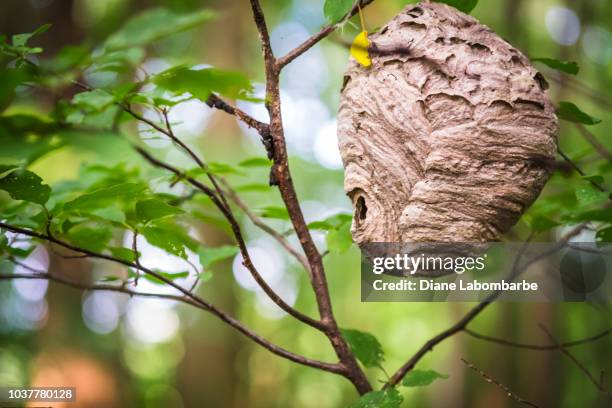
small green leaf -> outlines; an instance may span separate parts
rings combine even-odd
[[[203,269],[205,270],[209,268],[214,264],[218,262],[234,256],[238,253],[238,246],[222,246],[220,247],[201,247],[198,251],[199,259]]]
[[[15,166],[5,165],[0,165],[0,173],[5,174],[0,180],[0,189],[8,192],[11,197],[16,200],[23,200],[43,205],[48,201],[51,189],[48,185],[44,184],[42,178],[29,170],[21,169],[15,169]]]
[[[110,250],[112,255],[117,258],[128,262],[135,262],[136,258],[134,251],[130,249],[122,247],[111,247]]]
[[[328,250],[333,253],[341,254],[347,251],[351,247],[352,243],[352,238],[350,230],[352,224],[348,223],[343,223],[339,228],[335,229],[329,231],[326,238]]]
[[[308,224],[309,229],[322,230],[327,230],[336,229],[340,228],[343,224],[348,223],[350,224],[352,220],[352,214],[344,213],[339,213],[328,217],[323,220],[312,222]]]
[[[157,274],[171,281],[188,277],[190,273],[186,271],[170,273],[157,270],[154,270]],[[149,274],[143,274],[144,278],[151,282],[162,285],[166,283],[165,282]]]
[[[188,234],[185,228],[178,225],[166,222],[159,222],[152,226],[148,226],[143,228],[139,231],[146,239],[150,244],[158,247],[172,254],[187,259],[186,247],[193,250],[197,248],[197,244]]]
[[[384,359],[384,352],[380,343],[372,334],[352,329],[341,329],[341,334],[344,337],[356,358],[366,367],[380,367],[382,362]]]
[[[447,4],[467,14],[468,14],[477,6],[478,2],[478,0],[436,0],[439,2]]]
[[[556,227],[561,224],[545,216],[539,215],[533,217],[530,223],[531,229],[537,232],[541,232],[549,230]]]
[[[599,209],[580,212],[576,213],[572,213],[568,219],[574,222],[591,221],[596,221],[603,222],[612,223],[612,208],[606,208],[604,209]]]
[[[71,228],[68,234],[68,237],[71,242],[80,247],[91,251],[98,252],[102,251],[106,246],[112,237],[112,232],[110,228],[99,226],[94,227],[86,225],[78,225],[78,226]]]
[[[579,184],[576,189],[575,194],[578,201],[581,206],[588,206],[601,203],[607,201],[609,193],[601,191],[594,186],[590,183],[585,181]]]
[[[275,206],[268,206],[261,208],[257,211],[260,211],[260,215],[265,218],[268,218],[284,220],[289,220],[289,213],[285,207]]]
[[[100,189],[84,194],[64,204],[63,208],[66,211],[91,210],[106,207],[114,202],[124,199],[131,199],[139,196],[145,191],[146,187],[140,184],[132,183],[123,183]]]
[[[351,9],[354,3],[354,0],[325,0],[323,11],[325,16],[331,23],[335,23],[341,20]]]
[[[443,374],[439,373],[434,370],[413,370],[408,372],[402,381],[402,385],[408,387],[414,387],[430,385],[434,381],[437,379],[446,379],[450,376]]]
[[[568,74],[575,75],[579,72],[579,67],[576,62],[568,61],[563,61],[551,58],[541,57],[543,58],[532,58],[531,60],[534,62],[540,62],[547,66],[551,68]]]
[[[178,66],[165,71],[157,75],[152,79],[155,84],[177,95],[189,93],[199,100],[206,101],[213,92],[217,92],[222,95],[235,99],[250,99],[253,88],[251,83],[245,75],[239,72],[221,70],[215,68],[193,69],[183,66]]]
[[[210,162],[207,164],[207,168],[210,173],[222,175],[227,174],[231,174],[242,175],[246,174],[240,169],[238,169],[231,165],[225,163],[215,162]]]
[[[356,403],[351,404],[349,408],[400,408],[402,403],[404,400],[403,396],[394,388],[389,388],[385,390],[371,391],[362,396]]]
[[[98,218],[117,223],[121,224],[125,223],[126,218],[124,213],[117,205],[112,205],[107,207],[96,209],[90,212],[91,215]]]
[[[559,103],[559,105],[556,111],[557,116],[561,119],[569,121],[583,124],[588,125],[594,125],[600,123],[601,119],[596,118],[580,110],[574,103],[564,101]]]
[[[51,24],[44,24],[35,30],[34,32],[30,33],[17,34],[12,36],[12,42],[13,46],[18,47],[22,47],[26,46],[28,41],[33,37],[37,35],[41,34],[47,31],[51,26]]]
[[[137,217],[141,222],[146,223],[152,220],[183,214],[185,212],[178,207],[172,206],[159,199],[147,199],[138,201],[135,206]]]
[[[138,45],[145,45],[171,35],[191,29],[204,22],[211,20],[215,15],[214,11],[204,10],[182,14],[179,14],[163,8],[154,8],[138,14],[132,18],[120,29],[108,38],[106,42],[106,48],[114,50],[121,49]]]
[[[79,107],[89,112],[98,112],[103,110],[114,102],[114,97],[109,93],[100,89],[96,89],[94,90],[81,93],[74,96],[72,102]]]
[[[239,166],[246,167],[266,167],[266,168],[271,166],[271,161],[265,158],[261,157],[256,157],[248,159],[242,161],[238,163]]]
[[[256,183],[250,183],[252,184],[247,184],[241,185],[234,187],[235,191],[240,192],[266,192],[270,191],[270,187],[268,184]]]

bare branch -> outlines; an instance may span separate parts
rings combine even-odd
[[[317,33],[312,36],[292,50],[282,57],[277,60],[277,65],[281,68],[285,66],[317,44],[320,41],[325,38],[358,12],[359,7],[364,8],[375,0],[357,0],[349,12],[338,22],[324,27]]]
[[[254,341],[275,354],[300,364],[330,372],[339,374],[343,374],[343,368],[338,364],[333,364],[307,358],[288,351],[266,340],[246,327],[241,323],[230,316],[213,307],[213,311],[197,302],[182,296],[134,291],[130,289],[120,286],[98,284],[94,285],[86,285],[71,281],[65,279],[51,274],[0,274],[0,280],[25,279],[38,279],[54,281],[74,288],[89,291],[108,291],[124,293],[130,296],[150,297],[178,301],[212,313],[213,314]]]
[[[481,334],[464,327],[463,331],[471,337],[490,342],[510,347],[533,350],[548,351],[557,350],[561,347],[568,348],[593,342],[606,337],[607,336],[612,333],[612,327],[600,333],[583,339],[562,343],[560,345],[552,344],[543,345],[523,343],[516,342]]]
[[[208,196],[215,205],[223,214],[230,224],[232,230],[243,258],[243,264],[249,271],[255,280],[268,296],[275,303],[283,310],[290,315],[303,322],[315,328],[322,329],[322,323],[303,314],[286,303],[268,284],[258,272],[252,261],[239,225],[237,221],[233,215],[223,203],[219,199],[213,190],[192,177],[187,176],[176,168],[155,158],[143,149],[135,145],[136,151],[151,164],[157,167],[163,168],[175,174],[179,179],[183,179]]]
[[[558,148],[558,152],[565,161],[579,174],[583,177],[587,176],[587,174],[574,162],[562,151]],[[602,185],[595,181],[591,179],[589,181],[594,187],[600,191],[605,192],[606,190]]]
[[[209,107],[216,108],[236,117],[250,127],[256,129],[260,134],[264,134],[269,131],[269,126],[267,123],[261,122],[257,120],[243,111],[238,108],[231,105],[216,95],[212,94],[211,95],[206,102]]]
[[[544,325],[539,324],[540,329],[542,330],[557,347],[559,351],[572,361],[584,374],[594,385],[600,392],[607,396],[607,398],[612,400],[612,395],[609,391],[605,389],[602,383],[595,378],[587,368],[560,343],[558,341]]]
[[[224,178],[220,177],[219,179],[223,185],[224,189],[227,193],[229,198],[244,212],[254,225],[271,236],[306,269],[310,275],[310,267],[306,258],[294,248],[291,245],[283,235],[268,225],[251,210]]]
[[[461,361],[468,367],[484,378],[486,382],[491,383],[497,386],[504,391],[507,396],[520,403],[529,406],[538,408],[539,406],[519,396],[509,388],[480,369],[473,364],[462,358],[461,357]]]
[[[288,156],[282,120],[279,78],[281,67],[277,62],[271,49],[270,40],[262,8],[258,0],[250,0],[255,24],[259,33],[264,59],[266,78],[266,105],[270,118],[269,139],[267,135],[262,135],[264,141],[268,140],[273,144],[267,152],[274,162],[271,171],[271,184],[278,185],[280,194],[287,210],[294,229],[310,266],[311,276],[311,284],[315,293],[322,327],[330,341],[341,363],[346,369],[346,376],[353,384],[360,394],[364,394],[372,390],[372,387],[345,340],[341,334],[334,316],[321,256],[313,240],[303,215],[289,168]]]
[[[405,363],[394,373],[389,381],[385,384],[384,388],[392,387],[399,383],[404,376],[415,367],[418,362],[430,351],[438,344],[450,337],[464,330],[468,324],[475,318],[500,295],[503,291],[497,291],[491,293],[484,301],[480,303],[468,312],[456,323],[447,329],[426,341],[424,345]],[[582,223],[564,235],[555,246],[529,259],[519,269],[519,263],[529,241],[529,237],[526,241],[516,257],[512,268],[512,272],[508,278],[510,282],[515,279],[525,270],[533,264],[557,252],[566,246],[567,242],[572,238],[580,233],[587,225],[587,223]]]

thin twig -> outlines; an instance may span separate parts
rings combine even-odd
[[[607,336],[612,333],[612,327],[600,333],[583,339],[561,343],[560,345],[552,344],[543,345],[526,343],[515,342],[503,339],[481,334],[464,327],[463,331],[471,337],[490,342],[510,347],[525,349],[550,351],[557,350],[561,347],[567,348],[581,345],[593,342],[606,337]]]
[[[294,248],[291,245],[287,239],[280,233],[267,224],[251,210],[224,178],[220,177],[218,178],[223,185],[224,190],[227,192],[228,196],[245,214],[251,221],[256,226],[268,234],[273,238],[290,254],[310,273],[310,267],[306,258]]]
[[[455,324],[426,341],[424,345],[393,374],[390,380],[385,386],[385,388],[392,387],[398,384],[407,373],[412,370],[423,357],[437,345],[443,341],[464,330],[471,321],[475,318],[503,292],[500,290],[490,294],[487,298],[469,311]],[[555,246],[529,259],[519,269],[519,262],[529,242],[528,238],[517,255],[515,259],[509,279],[511,281],[515,279],[531,265],[557,252],[563,248],[569,240],[579,234],[587,225],[587,223],[581,223],[563,236]]]
[[[558,149],[558,153],[580,176],[585,177],[588,175],[573,161],[560,149]],[[602,185],[592,179],[589,179],[590,184],[594,187],[600,191],[605,192],[606,190]]]
[[[503,390],[508,397],[524,405],[538,408],[539,406],[519,396],[509,388],[480,369],[473,364],[463,358],[460,359],[465,365],[484,378],[486,382],[491,383]]]
[[[258,284],[270,298],[275,303],[285,312],[299,320],[315,328],[322,329],[322,323],[298,311],[284,301],[268,284],[255,267],[252,261],[239,225],[233,214],[227,209],[219,199],[213,190],[192,177],[187,176],[176,168],[154,157],[149,153],[140,147],[134,146],[137,152],[152,165],[168,170],[180,179],[185,180],[200,191],[206,194],[229,222],[243,259],[243,263]]]
[[[589,381],[593,383],[596,388],[602,393],[607,396],[607,398],[612,400],[612,395],[609,391],[604,388],[602,383],[600,383],[582,363],[561,344],[543,324],[537,324],[540,328],[549,338],[551,342],[557,345],[559,351],[563,354],[569,359],[582,371]]]
[[[357,13],[360,7],[363,9],[375,0],[357,0],[351,9],[339,22],[323,27],[320,31],[313,35],[282,57],[278,59],[277,63],[280,68],[285,66],[304,53],[345,23],[349,19]]]
[[[178,296],[172,299],[193,305],[212,314],[260,345],[277,355],[300,364],[344,375],[346,371],[341,364],[332,364],[310,359],[291,352],[265,339],[245,326],[239,321],[198,296],[156,272],[128,261],[105,254],[94,252],[62,241],[54,237],[1,222],[0,227],[15,233],[20,234],[43,241],[50,242],[68,249],[85,254],[92,258],[105,260],[133,268],[139,268],[143,272],[150,275],[181,292],[185,296]],[[29,279],[52,279],[59,282],[61,278],[54,275],[41,274],[45,276],[30,275],[0,274],[0,279],[14,279],[18,278]],[[122,291],[126,289],[122,286],[114,287],[106,290]]]

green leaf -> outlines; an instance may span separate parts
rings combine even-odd
[[[551,58],[541,57],[543,58],[532,58],[531,60],[534,62],[540,62],[547,66],[551,68],[568,74],[575,75],[579,72],[579,67],[577,63],[572,61],[563,61]]]
[[[207,165],[207,169],[210,173],[222,175],[225,174],[229,174],[244,175],[245,173],[240,169],[238,169],[229,164],[217,162],[209,162]]]
[[[135,262],[136,258],[134,251],[130,249],[122,247],[111,247],[110,250],[112,255],[115,257],[125,261],[131,262]]]
[[[144,185],[133,183],[123,183],[103,188],[84,194],[64,204],[63,209],[66,211],[93,210],[94,209],[107,207],[108,205],[113,203],[122,199],[131,199],[139,196],[147,189]]]
[[[381,364],[384,359],[384,352],[380,343],[372,334],[352,329],[341,329],[341,333],[351,349],[356,358],[366,367],[381,367]]]
[[[246,167],[270,167],[272,163],[271,162],[270,160],[262,157],[255,157],[247,159],[246,159],[238,163],[239,166]]]
[[[394,388],[390,388],[385,390],[371,391],[362,396],[358,402],[352,404],[349,408],[399,408],[404,400],[403,396]]]
[[[91,251],[98,252],[102,251],[106,246],[112,237],[112,233],[111,229],[100,225],[94,227],[86,225],[77,225],[68,231],[68,237],[71,242],[80,247]]]
[[[165,71],[152,78],[153,82],[162,88],[176,95],[180,95],[188,93],[205,102],[213,92],[235,99],[252,99],[250,95],[253,89],[252,85],[248,78],[240,72],[226,71],[214,68],[194,69],[183,66],[178,66]]]
[[[541,232],[549,230],[556,227],[561,224],[545,216],[540,215],[534,216],[531,220],[530,225],[532,230],[536,232]]]
[[[572,213],[569,218],[572,222],[592,221],[596,221],[603,222],[612,223],[612,208],[606,208],[604,209],[590,210],[588,211],[580,212],[576,214]]]
[[[209,10],[204,10],[182,14],[177,13],[163,8],[155,8],[144,11],[131,19],[120,29],[108,38],[105,45],[108,50],[115,50],[140,45],[145,45],[161,39],[168,36],[191,29],[215,17],[215,13]]]
[[[126,218],[124,213],[117,205],[112,205],[107,207],[96,209],[90,212],[91,215],[98,218],[109,221],[121,224],[125,223]]]
[[[210,268],[214,264],[218,262],[234,256],[238,253],[238,246],[222,246],[220,247],[202,247],[198,250],[198,254],[200,262],[204,270]]]
[[[103,110],[114,102],[114,97],[109,93],[100,89],[96,89],[91,91],[80,93],[74,96],[72,102],[79,107],[89,112],[98,112]]]
[[[266,192],[270,191],[270,187],[268,184],[258,183],[250,183],[252,184],[247,184],[241,185],[234,187],[235,191],[240,192]]]
[[[268,218],[284,220],[288,220],[290,219],[288,211],[285,207],[275,206],[268,206],[258,209],[260,215],[265,218]]]
[[[331,23],[335,23],[341,20],[351,9],[354,3],[354,0],[325,0],[323,11],[325,16]]]
[[[30,70],[26,67],[21,68],[14,68],[10,69],[0,68],[0,111],[4,110],[8,106],[15,95],[15,88],[28,80],[32,77]]]
[[[450,376],[443,374],[439,373],[434,370],[412,370],[406,374],[402,382],[402,386],[410,387],[427,386],[437,379],[446,379]]]
[[[183,214],[183,210],[177,207],[170,205],[159,199],[147,199],[138,201],[135,206],[136,213],[138,218],[141,222],[146,223],[152,220]]]
[[[569,121],[583,124],[588,125],[594,125],[600,123],[601,119],[596,118],[586,113],[581,110],[574,104],[570,102],[562,101],[559,105],[556,111],[557,116],[561,119]]]
[[[16,200],[24,200],[42,205],[46,203],[51,192],[51,188],[43,182],[42,178],[29,170],[21,169],[15,169],[16,166],[4,165],[0,165],[0,173],[6,174],[0,180],[0,189],[8,192],[11,197]]]
[[[29,33],[17,34],[12,36],[12,42],[13,46],[18,47],[22,47],[26,46],[28,41],[33,37],[37,35],[41,34],[47,31],[51,26],[51,24],[44,24],[34,31],[35,32]]]
[[[609,193],[597,189],[594,185],[586,181],[579,184],[576,189],[575,194],[578,201],[581,206],[588,206],[601,203],[607,201]]]
[[[158,274],[163,277],[171,281],[178,279],[185,278],[189,276],[189,272],[186,271],[170,273],[157,270],[153,270]],[[165,284],[165,282],[149,274],[143,274],[144,278],[151,282],[158,284]]]
[[[142,228],[139,232],[143,235],[150,244],[158,247],[172,254],[187,259],[186,247],[197,251],[198,245],[188,234],[186,229],[178,225],[166,222],[153,225]]]
[[[351,247],[352,243],[352,238],[350,230],[352,224],[348,223],[343,223],[339,228],[335,229],[329,231],[326,238],[328,250],[331,252],[341,254],[347,251]]]
[[[328,217],[326,219],[309,223],[308,226],[310,229],[321,230],[327,230],[336,229],[340,228],[343,224],[348,223],[350,224],[352,220],[352,214],[344,213],[339,213]]]

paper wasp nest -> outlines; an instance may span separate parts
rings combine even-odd
[[[441,3],[422,3],[408,7],[370,38],[371,66],[366,68],[352,60],[345,75],[338,117],[339,146],[345,169],[345,189],[354,205],[353,237],[357,243],[374,242],[486,242],[495,240],[512,226],[538,195],[549,177],[556,150],[557,121],[553,107],[545,92],[547,83],[523,54],[473,18]]]

